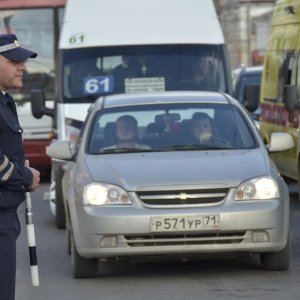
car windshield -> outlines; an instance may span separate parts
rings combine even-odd
[[[159,92],[181,90],[193,90],[216,91],[230,93],[227,70],[228,66],[224,65],[225,57],[224,47],[217,45],[156,45],[148,46],[137,46],[103,47],[84,48],[65,50],[63,53],[63,89],[64,102],[93,102],[100,95],[104,95],[122,93]]]
[[[258,146],[248,122],[238,108],[232,105],[224,104],[186,104],[159,104],[135,106],[129,106],[118,108],[99,110],[93,119],[89,135],[87,151],[90,154],[126,153],[131,152],[176,151],[213,150],[250,149]]]

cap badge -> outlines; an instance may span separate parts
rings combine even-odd
[[[14,43],[16,47],[20,47],[20,42],[18,40],[14,40]]]

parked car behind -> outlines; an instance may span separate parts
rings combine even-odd
[[[233,97],[236,99],[249,110],[249,111],[259,129],[259,124],[260,108],[259,104],[260,96],[261,81],[263,66],[255,66],[253,67],[242,67],[237,69],[233,71],[233,90],[234,88]]]
[[[155,94],[118,95],[102,97],[91,107],[77,148],[73,155],[68,141],[56,142],[49,147],[48,154],[53,158],[69,160],[63,180],[64,203],[67,214],[67,231],[74,277],[96,276],[99,259],[165,257],[180,258],[200,257],[205,254],[216,255],[222,253],[238,254],[243,253],[259,253],[262,267],[269,270],[285,270],[289,268],[289,194],[287,186],[270,160],[268,152],[286,150],[294,145],[289,133],[274,133],[270,144],[265,147],[249,115],[239,102],[225,94],[209,92],[166,92]]]

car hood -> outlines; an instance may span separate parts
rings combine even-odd
[[[109,154],[93,156],[87,156],[85,162],[93,181],[111,183],[124,187],[127,191],[132,191],[144,189],[150,189],[158,186],[163,187],[172,187],[180,185],[191,186],[236,187],[243,181],[247,179],[269,174],[265,157],[263,152],[259,149],[252,150],[217,151],[173,152],[165,152],[118,154]]]

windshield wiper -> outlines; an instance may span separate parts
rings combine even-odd
[[[213,150],[228,149],[232,149],[232,146],[226,145],[205,144],[204,144],[185,144],[181,145],[175,145],[164,147],[159,148],[156,150],[163,151],[182,151],[201,150]]]
[[[104,154],[117,153],[125,153],[146,152],[155,152],[176,151],[183,151],[204,150],[216,150],[233,149],[233,147],[229,145],[204,144],[184,144],[180,145],[174,145],[166,146],[158,148],[147,149],[143,148],[125,148],[127,147],[120,148],[101,149],[98,153]]]
[[[101,151],[97,152],[102,154],[105,153],[105,154],[110,153],[126,153],[143,152],[152,152],[153,150],[154,149],[137,148],[128,148],[125,147],[121,148],[105,149],[99,150]]]

